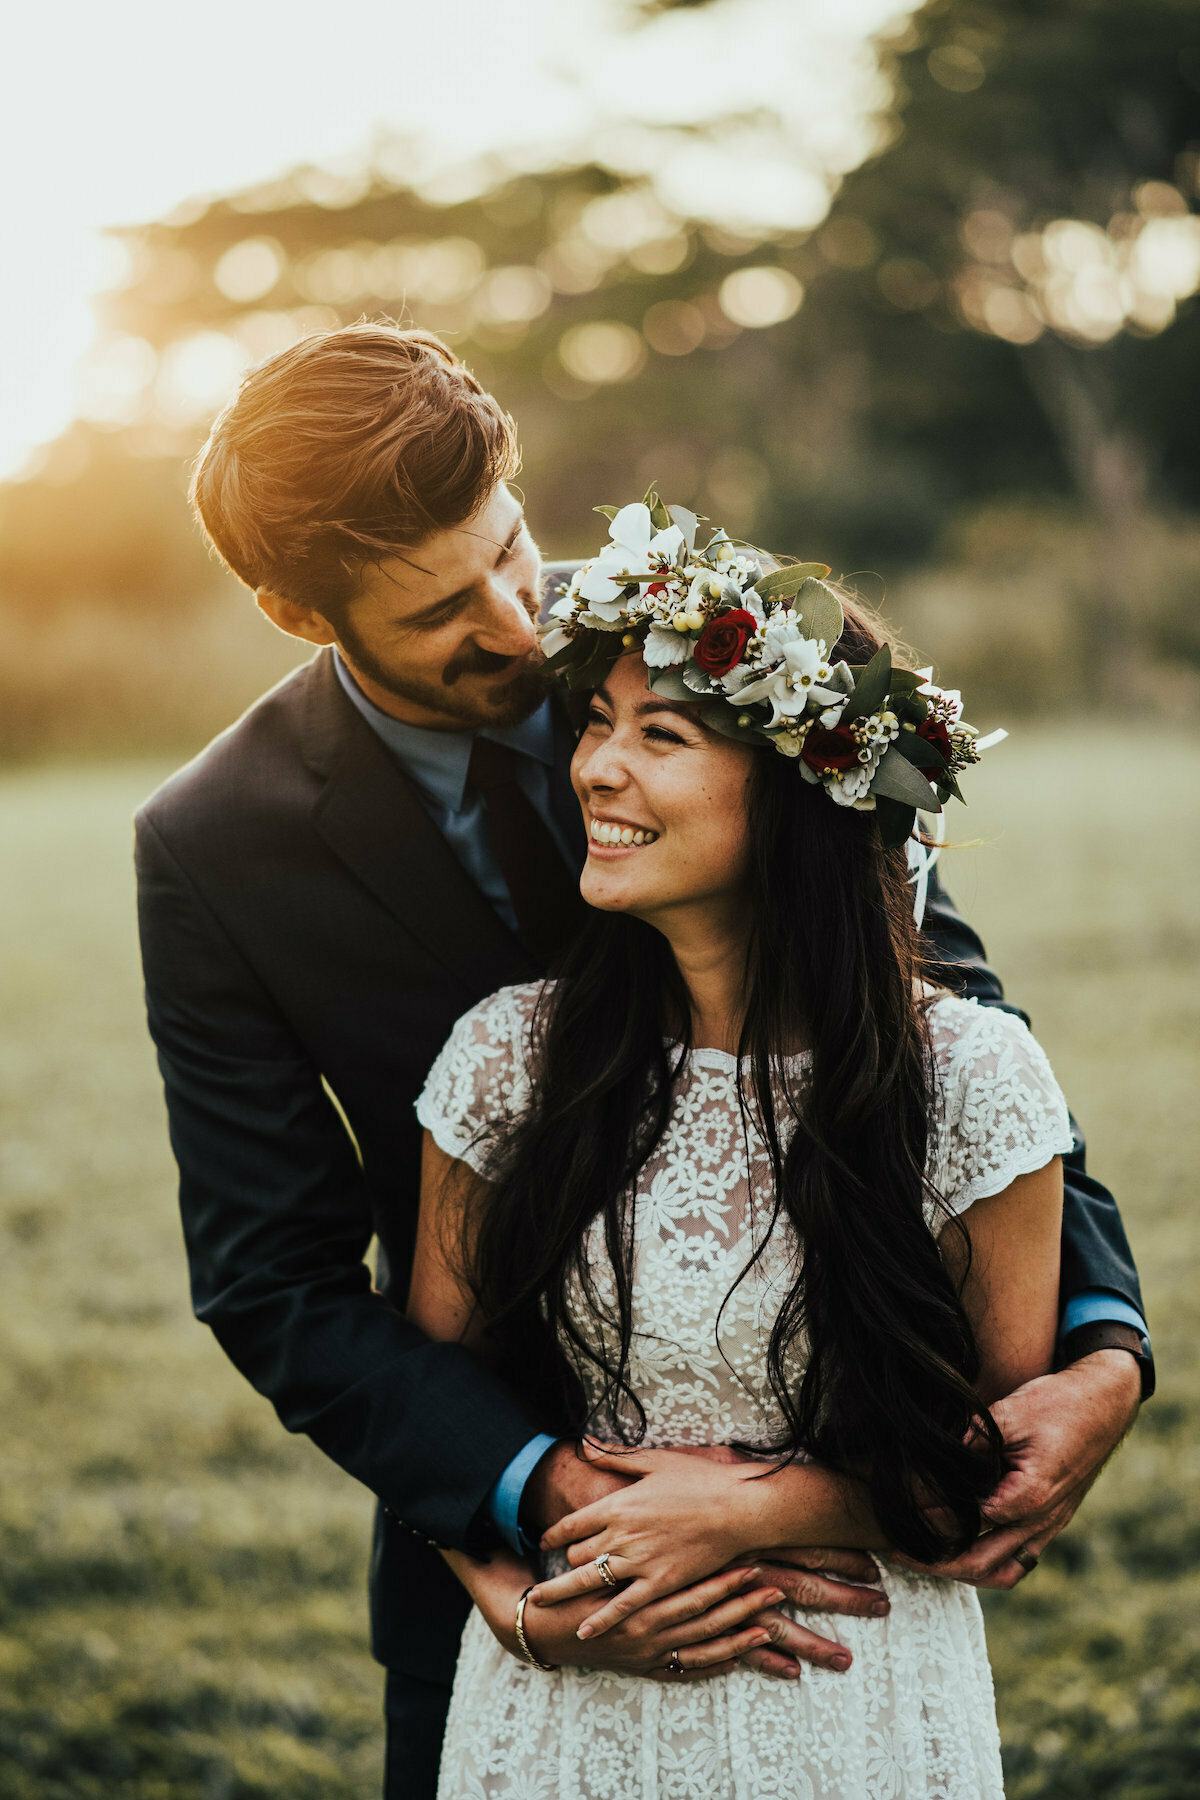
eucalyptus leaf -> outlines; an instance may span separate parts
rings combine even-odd
[[[900,731],[892,746],[899,754],[918,767],[934,765],[937,771],[937,778],[941,777],[942,772],[949,768],[944,755],[937,746],[918,736],[916,732]]]
[[[897,749],[894,743],[884,755],[871,785],[871,792],[876,796],[895,800],[907,806],[935,812],[942,810],[941,803],[929,783]]]
[[[592,508],[593,511],[606,517],[611,524],[620,509],[616,506],[604,505],[599,505]]]
[[[661,500],[657,500],[651,509],[651,521],[656,531],[668,530],[672,521],[668,510]]]
[[[681,530],[689,553],[693,553],[699,522],[698,516],[684,507],[672,506],[668,508],[671,521]]]
[[[739,715],[729,703],[713,698],[700,705],[699,715],[704,724],[720,734],[744,742],[768,742],[767,738],[756,723],[744,728],[737,723]]]
[[[659,504],[659,496],[655,487],[652,483],[646,490],[642,503],[652,512],[656,504]]]
[[[852,696],[843,710],[839,723],[845,724],[855,719],[868,717],[878,710],[888,695],[892,666],[890,645],[884,644],[858,674]]]
[[[802,624],[806,636],[824,641],[830,654],[843,631],[844,617],[841,604],[834,592],[820,579],[808,577],[800,588],[792,611]]]
[[[793,564],[777,569],[761,577],[755,585],[755,591],[763,600],[793,598],[806,580],[827,576],[830,572],[828,566],[816,563]]]
[[[583,664],[589,654],[589,648],[585,639],[577,637],[571,640],[543,663],[543,672],[548,673],[558,673],[568,669],[577,663]]]
[[[910,837],[915,819],[915,809],[898,801],[877,794],[875,812],[883,848],[892,848],[902,846]]]
[[[694,702],[698,696],[686,685],[679,665],[671,665],[663,668],[649,669],[647,675],[648,684],[653,692],[667,699]]]
[[[893,694],[909,694],[922,684],[922,677],[914,671],[902,668],[894,668],[892,674],[891,689]]]

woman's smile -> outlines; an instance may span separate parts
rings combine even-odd
[[[617,819],[602,818],[592,813],[590,819],[589,833],[590,843],[589,852],[605,852],[644,847],[656,842],[659,835],[657,831]]]

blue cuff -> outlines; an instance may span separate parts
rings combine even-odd
[[[1099,1322],[1117,1322],[1130,1325],[1144,1337],[1148,1337],[1146,1322],[1134,1306],[1115,1294],[1101,1289],[1091,1289],[1075,1294],[1069,1301],[1064,1311],[1059,1332],[1060,1339],[1084,1325]]]
[[[558,1439],[543,1433],[535,1437],[516,1455],[497,1480],[489,1496],[488,1505],[493,1523],[508,1546],[519,1556],[525,1555],[532,1547],[524,1538],[519,1525],[519,1512],[525,1486],[536,1465]]]

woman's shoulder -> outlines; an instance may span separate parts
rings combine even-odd
[[[521,1109],[529,1086],[529,1050],[537,1004],[548,983],[532,982],[501,988],[469,1009],[456,1022],[431,1069],[416,1104],[417,1118],[447,1154],[461,1159],[486,1178],[488,1171],[486,1140],[498,1123]]]
[[[448,1043],[485,1043],[496,1046],[515,1043],[527,1033],[541,997],[553,985],[545,981],[533,981],[502,987],[479,1001],[458,1019],[452,1029]]]
[[[1066,1103],[1046,1055],[1022,1017],[997,1007],[939,992],[929,1001],[928,1012],[931,1039],[941,1087],[939,1110],[941,1151],[946,1163],[940,1184],[959,1210],[982,1196],[1003,1190],[1013,1179],[1043,1166],[1054,1154],[1065,1154],[1073,1144]]]
[[[977,1055],[995,1054],[1005,1049],[1016,1051],[1032,1046],[1041,1051],[1027,1024],[1021,1016],[1002,1007],[959,996],[948,991],[927,986],[924,991],[932,1046],[936,1062],[944,1077],[963,1062]]]

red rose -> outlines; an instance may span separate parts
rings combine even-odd
[[[742,660],[747,643],[758,629],[758,622],[752,614],[743,609],[733,609],[707,622],[693,650],[693,657],[698,667],[711,677],[719,677],[729,672]]]
[[[846,771],[858,764],[860,746],[847,726],[828,728],[811,728],[806,736],[801,752],[801,759],[819,773],[827,770]]]
[[[951,757],[951,742],[949,732],[945,723],[939,719],[931,717],[927,719],[916,728],[916,736],[940,751],[945,760],[944,764],[934,755],[927,756],[925,760],[914,765],[921,769],[940,773],[949,765]]]

